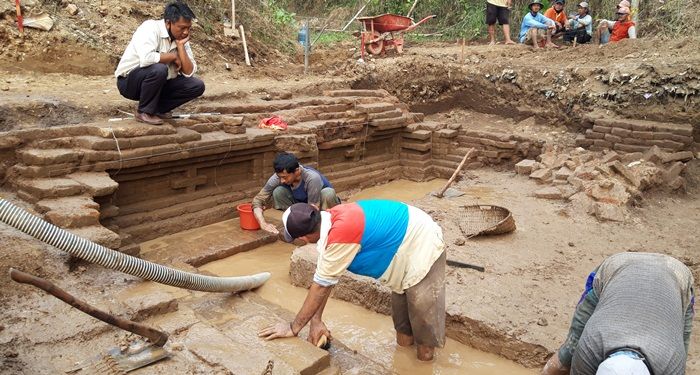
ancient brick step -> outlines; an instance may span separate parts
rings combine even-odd
[[[402,116],[396,118],[378,119],[370,121],[369,124],[370,126],[375,127],[379,130],[383,130],[399,128],[403,127],[409,123],[411,119],[406,116]]]
[[[397,109],[393,109],[385,112],[374,113],[370,113],[368,116],[368,120],[384,119],[391,118],[395,118],[403,116],[404,114],[401,110]]]
[[[418,131],[408,132],[404,132],[402,133],[402,137],[407,139],[426,140],[428,140],[432,138],[432,133],[431,131],[423,130],[416,130]]]
[[[121,214],[109,221],[109,225],[116,225],[122,228],[126,228],[136,226],[145,223],[149,223],[161,221],[186,214],[194,213],[222,205],[230,204],[231,213],[231,217],[238,215],[232,203],[245,199],[246,195],[243,191],[233,191],[197,199],[193,199],[189,194],[187,199],[180,198],[178,203],[174,203],[172,199],[160,199],[157,203],[148,202],[146,209],[142,204],[136,204],[120,208]],[[164,206],[165,201],[173,202],[170,205]],[[156,204],[161,207],[156,208]]]
[[[413,123],[407,126],[407,131],[425,130],[432,131],[438,131],[446,128],[446,124],[433,121],[421,121],[423,122]]]
[[[77,228],[89,226],[99,225],[99,205],[93,201],[91,197],[83,196],[77,196],[73,197],[68,197],[52,199],[45,199],[37,202],[36,206],[40,213],[44,213],[44,218],[49,222],[61,228]]]
[[[401,149],[406,149],[426,152],[427,151],[431,150],[432,146],[432,142],[412,142],[406,141],[404,140],[401,144]]]
[[[17,153],[19,158],[24,164],[32,166],[43,166],[56,164],[73,163],[78,163],[82,156],[82,151],[71,149],[24,149]]]
[[[169,124],[157,125],[150,125],[134,121],[126,121],[118,123],[104,123],[98,124],[98,136],[105,138],[129,138],[160,135],[168,135],[177,133],[176,128]],[[89,134],[80,134],[84,136]]]
[[[203,228],[193,228],[180,232],[176,232],[158,239],[159,246],[145,246],[142,251],[141,256],[145,259],[162,264],[187,264],[197,267],[216,260],[222,259],[241,252],[250,250],[277,241],[278,236],[262,230],[252,231],[241,229],[239,218],[203,224]]]
[[[167,235],[184,231],[194,227],[207,225],[223,221],[234,217],[235,207],[238,204],[250,202],[246,199],[219,205],[214,207],[200,211],[190,213],[154,222],[150,222],[124,228],[120,228],[120,230],[132,236],[134,242],[141,242]]]
[[[357,105],[355,108],[360,111],[372,114],[381,113],[396,110],[396,105],[392,103],[388,103],[380,102],[381,103],[361,104]]]
[[[113,193],[118,187],[118,183],[111,178],[106,172],[78,172],[69,175],[66,177],[81,184],[89,195],[93,197],[105,196]]]
[[[333,165],[332,167],[327,167],[323,168],[323,173],[328,177],[332,184],[336,184],[334,181],[348,177],[361,175],[366,172],[370,172],[396,166],[400,163],[398,160],[394,159],[392,155],[374,157],[370,160],[366,160],[362,163],[355,162],[351,162]]]
[[[370,172],[362,174],[333,180],[332,182],[335,188],[339,191],[361,188],[365,188],[396,179],[401,176],[401,167],[397,165]]]
[[[385,90],[355,90],[349,89],[347,90],[336,90],[324,91],[323,94],[324,96],[335,97],[386,97],[390,94]]]
[[[71,179],[65,178],[43,178],[39,179],[20,179],[16,181],[17,187],[34,198],[34,201],[49,198],[54,198],[67,197],[81,194],[84,190],[83,185]]]
[[[615,119],[599,118],[594,120],[595,125],[593,129],[595,130],[595,126],[599,126],[611,128],[620,128],[632,131],[645,132],[665,132],[688,137],[692,137],[693,131],[692,125],[649,121],[645,120],[621,119]]]

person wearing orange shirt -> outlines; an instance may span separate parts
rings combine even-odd
[[[554,21],[556,25],[556,29],[552,33],[552,38],[557,38],[562,36],[565,31],[565,26],[567,22],[567,17],[564,11],[565,0],[555,0],[553,4],[550,8],[545,11],[544,16]]]
[[[600,23],[596,32],[596,36],[599,44],[605,44],[609,42],[617,42],[623,39],[636,39],[636,24],[630,19],[630,8],[622,6],[618,8],[616,13],[617,19],[616,21],[603,20]]]

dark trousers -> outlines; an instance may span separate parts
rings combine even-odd
[[[168,68],[166,64],[158,63],[142,68],[137,68],[131,71],[127,77],[118,77],[117,86],[121,95],[129,99],[139,101],[138,111],[152,115],[157,114],[163,114],[171,111],[175,108],[200,96],[204,93],[205,87],[203,81],[197,78],[181,76],[168,80]]]
[[[567,30],[563,37],[564,41],[569,42],[573,42],[574,38],[576,38],[578,44],[582,44],[587,43],[591,40],[591,36],[586,32],[585,28],[578,28],[575,30]]]

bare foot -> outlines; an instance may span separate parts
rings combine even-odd
[[[509,39],[510,40],[506,40],[505,43],[507,45],[513,45],[517,44],[513,41]]]
[[[421,361],[429,361],[433,360],[434,356],[434,348],[432,347],[422,345],[418,345],[417,350],[417,358]]]
[[[413,345],[414,341],[414,339],[412,335],[408,335],[397,332],[396,337],[397,344],[400,346],[407,347]]]
[[[491,46],[496,45],[496,42],[494,41],[492,41],[487,45]]]
[[[550,43],[545,44],[545,48],[560,48],[559,46],[555,44],[550,42]]]

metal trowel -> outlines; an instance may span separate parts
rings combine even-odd
[[[162,347],[149,344],[140,341],[131,344],[126,350],[115,348],[109,350],[104,354],[76,363],[75,367],[65,371],[67,373],[90,373],[112,375],[121,375],[146,366],[171,356],[171,354]]]

